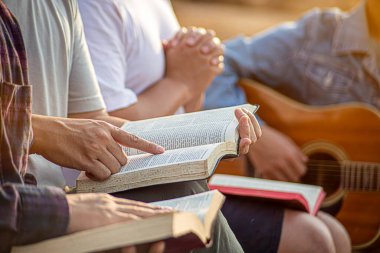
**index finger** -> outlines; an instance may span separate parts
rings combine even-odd
[[[112,129],[111,134],[115,141],[124,146],[137,149],[148,153],[155,154],[160,154],[164,152],[166,150],[161,146],[159,145],[146,140],[122,130],[122,129],[116,127]]]
[[[183,27],[179,29],[179,30],[172,39],[170,39],[168,43],[168,47],[173,48],[171,47],[176,47],[182,40],[185,34],[187,34],[188,31],[187,28]]]
[[[256,117],[252,114],[253,113],[249,111],[245,108],[243,108],[243,111],[247,114],[250,119],[254,129],[257,137],[261,137],[262,135],[262,131],[259,123]]]
[[[239,108],[238,107],[235,111],[235,116],[239,123],[239,134],[242,139],[245,138],[251,139],[250,138],[250,126],[249,117]]]

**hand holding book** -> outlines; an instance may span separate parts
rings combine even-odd
[[[256,118],[253,114],[253,113],[249,111],[245,108],[239,108],[235,109],[235,115],[240,124],[238,126],[240,139],[239,148],[239,153],[242,154],[246,154],[250,151],[249,150],[251,144],[256,142],[258,138],[260,138],[262,134],[262,132],[259,124]]]
[[[77,192],[116,192],[145,186],[201,179],[205,179],[211,176],[220,159],[227,157],[235,157],[240,153],[248,152],[250,144],[255,141],[261,134],[260,128],[253,114],[259,106],[247,105],[212,110],[131,122],[124,125],[122,129],[139,137],[162,146],[166,149],[165,153],[157,155],[150,155],[134,148],[124,148],[124,152],[129,156],[129,163],[121,168],[119,172],[102,182],[94,182],[83,174],[77,178]]]
[[[230,140],[235,138],[235,129],[240,137],[238,150],[241,155],[248,152],[250,144],[254,143],[261,134],[261,130],[253,114],[258,106],[246,105],[241,106],[172,116],[132,122],[128,122],[120,129],[102,121],[93,121],[73,120],[69,122],[61,122],[60,128],[50,128],[59,130],[61,138],[57,140],[49,136],[45,138],[54,148],[45,150],[54,151],[55,156],[59,156],[62,161],[54,159],[48,155],[44,156],[62,166],[84,171],[89,178],[96,180],[105,180],[122,169],[128,159],[133,155],[149,152],[155,154],[164,152],[162,148],[157,143],[169,150],[226,141],[225,129],[226,123],[234,122],[235,126],[230,125],[232,136],[228,136]],[[122,147],[126,152],[122,153]]]
[[[132,200],[117,198],[107,194],[100,193],[96,194],[93,193],[89,194],[70,194],[66,196],[67,201],[70,213],[67,233],[73,233],[94,228],[117,223],[147,218],[155,215],[169,213],[173,211],[169,208],[165,208]]]
[[[92,224],[92,226],[83,226],[70,229],[71,234],[33,244],[16,247],[12,248],[12,253],[37,253],[44,252],[67,253],[83,253],[116,249],[125,247],[122,252],[136,252],[133,250],[144,248],[143,252],[156,253],[161,253],[163,249],[162,241],[165,241],[165,253],[185,252],[210,245],[212,236],[213,226],[217,215],[224,201],[224,196],[215,190],[198,194],[175,199],[156,202],[149,204],[133,201],[124,200],[105,195],[94,194],[78,195],[69,201],[75,204],[70,207],[80,205],[87,210],[75,218],[81,218],[75,222]],[[175,211],[169,211],[164,207],[172,207]],[[107,225],[104,220],[115,224]],[[138,245],[135,249],[132,245]],[[125,218],[125,214],[130,214]],[[119,216],[114,219],[114,215]]]
[[[155,215],[164,214],[172,212],[172,209],[148,204],[141,202],[131,200],[116,198],[107,194],[72,194],[66,196],[70,212],[69,221],[67,232],[69,234],[81,231],[118,223],[142,219],[151,217]],[[150,253],[163,253],[165,246],[163,242],[159,242],[152,245],[148,245]],[[123,253],[136,252],[135,245],[121,249]]]

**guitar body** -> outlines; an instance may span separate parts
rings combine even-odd
[[[377,184],[377,188],[373,191],[343,190],[340,178],[343,172],[348,178],[356,171],[348,171],[332,170],[328,167],[308,172],[303,181],[305,183],[322,185],[328,194],[323,206],[328,207],[338,203],[343,203],[337,217],[347,230],[350,235],[354,249],[358,250],[376,246],[380,239],[380,173],[376,174],[380,169],[380,114],[375,108],[359,103],[319,107],[309,106],[299,103],[271,89],[244,79],[240,84],[245,91],[249,102],[253,104],[260,104],[259,116],[269,125],[292,138],[303,150],[310,159],[317,159],[339,163],[339,161],[355,161],[366,162],[368,168],[363,168],[374,174],[376,178],[359,178],[360,182],[367,180],[373,184]]]

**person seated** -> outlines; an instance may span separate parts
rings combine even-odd
[[[317,9],[312,10],[297,21],[283,24],[270,29],[250,38],[241,37],[233,38],[225,43],[225,71],[215,79],[206,93],[204,109],[209,109],[235,105],[246,102],[245,94],[237,84],[238,80],[242,78],[251,78],[264,84],[300,102],[311,105],[326,105],[350,102],[362,102],[380,108],[380,9],[380,2],[376,0],[362,0],[349,14],[336,9],[321,10]],[[306,171],[307,158],[296,144],[287,136],[268,125],[262,124],[263,136],[256,145],[251,147],[248,157],[255,169],[255,175],[268,179],[273,179],[287,181],[299,181]]]
[[[88,172],[95,178],[101,180],[120,170],[128,160],[118,144],[129,146],[135,144],[139,150],[145,145],[153,153],[162,153],[162,147],[142,141],[135,136],[129,135],[119,128],[128,121],[109,116],[105,109],[104,103],[100,93],[84,36],[82,23],[76,1],[44,0],[31,1],[15,0],[3,0],[17,18],[24,36],[30,68],[30,79],[34,86],[33,93],[35,97],[32,110],[37,115],[32,116],[33,130],[36,134],[35,145],[40,144],[32,152],[36,152],[42,156],[30,155],[30,170],[36,175],[39,186],[50,184],[62,187],[64,185],[61,167],[69,167]],[[206,180],[199,180],[141,188],[125,192],[123,196],[125,198],[147,202],[174,198],[206,191],[208,190]],[[216,220],[213,242],[211,248],[199,249],[194,252],[242,252],[241,248],[221,213]],[[250,144],[256,140],[260,133],[258,124],[250,119],[254,116],[237,109],[237,115],[240,121],[241,152],[246,153]]]
[[[78,0],[79,6],[83,18],[85,34],[101,90],[110,115],[126,118],[142,119],[172,114],[176,112],[187,111],[188,104],[199,104],[202,100],[202,94],[215,76],[223,67],[222,57],[223,47],[213,32],[200,28],[180,28],[169,1],[129,0],[110,1],[106,0]],[[244,202],[237,198],[228,198],[222,210],[228,211],[227,219],[231,227],[239,228],[234,231],[245,252],[350,252],[350,242],[344,229],[335,219],[321,212],[317,218],[301,212],[287,209],[264,202]]]
[[[0,236],[1,240],[0,252],[10,252],[12,246],[28,244],[74,232],[124,221],[148,217],[169,211],[164,209],[157,208],[147,204],[115,198],[105,194],[89,194],[65,195],[63,191],[57,187],[41,186],[36,186],[35,178],[27,170],[27,159],[30,148],[37,144],[31,144],[33,136],[31,129],[31,114],[32,88],[29,83],[26,54],[22,36],[17,22],[4,3],[0,0],[0,47],[2,51],[0,58],[0,73],[1,79],[0,100],[2,101],[0,109],[0,131],[2,138],[0,145],[1,150],[0,175]],[[164,253],[164,243],[156,243],[150,249],[151,253]],[[133,246],[122,249],[126,252],[134,250]],[[90,207],[91,213],[86,212]]]

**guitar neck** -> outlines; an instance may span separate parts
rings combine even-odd
[[[380,191],[380,164],[376,163],[358,162],[354,162],[348,161],[341,164],[341,188],[345,190],[356,191]]]

